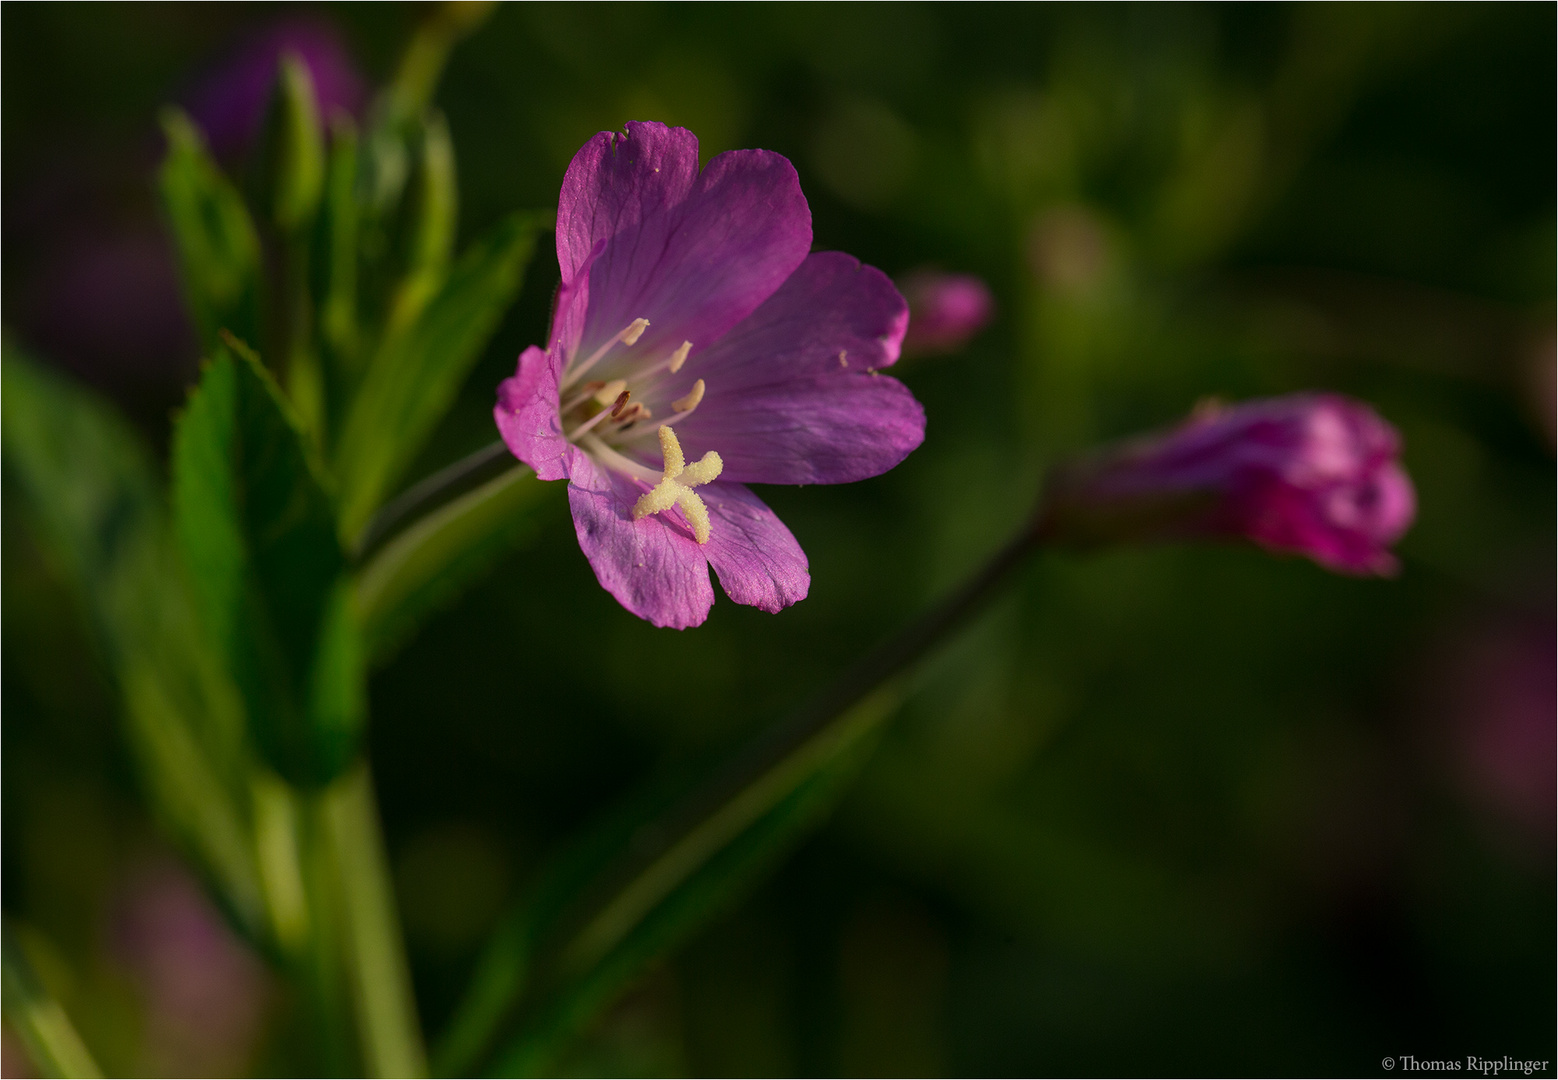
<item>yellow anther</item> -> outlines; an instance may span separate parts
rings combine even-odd
[[[699,544],[708,543],[711,526],[707,508],[693,488],[711,482],[721,474],[723,463],[717,452],[709,451],[698,461],[687,465],[677,437],[670,427],[660,426],[659,434],[664,462],[663,476],[659,483],[637,500],[633,512],[636,521],[650,514],[664,512],[676,506],[681,508]]]
[[[636,343],[650,324],[646,318],[637,318],[631,324],[620,333],[620,339],[624,345],[632,346]]]
[[[692,345],[691,341],[684,341],[673,354],[670,359],[668,364],[669,370],[673,374],[679,371],[685,362]]]
[[[701,402],[705,391],[705,381],[698,378],[687,395],[672,402],[672,409],[679,414],[689,412]]]
[[[561,389],[566,390],[574,385],[619,342],[630,346],[636,343],[650,324],[646,318],[638,318],[593,352],[586,360],[569,365],[561,384]]]

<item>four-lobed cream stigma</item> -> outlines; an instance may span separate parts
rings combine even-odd
[[[710,521],[708,511],[700,496],[692,489],[715,480],[722,471],[723,461],[717,452],[710,450],[697,462],[686,464],[678,439],[671,427],[662,425],[658,430],[664,461],[663,477],[650,491],[639,498],[632,512],[635,520],[680,506],[699,544],[707,544],[710,534]]]

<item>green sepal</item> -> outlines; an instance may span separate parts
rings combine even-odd
[[[341,602],[344,555],[336,539],[333,510],[299,423],[267,371],[254,354],[235,341],[217,352],[175,426],[173,445],[174,520],[206,624],[241,693],[255,744],[280,775],[299,786],[319,786],[340,774],[352,760],[362,720],[361,649],[353,641],[349,606]]]
[[[340,482],[341,535],[352,544],[454,400],[469,371],[519,291],[536,236],[549,221],[547,214],[531,213],[510,216],[470,248],[454,267],[440,290],[412,326],[388,340],[370,368],[348,414],[336,452],[335,465]]]
[[[318,339],[330,430],[336,430],[351,394],[355,391],[361,368],[361,331],[358,308],[358,272],[360,212],[356,191],[359,162],[358,137],[350,117],[343,114],[333,119],[324,197],[312,248],[312,293],[318,300]]]
[[[208,353],[219,346],[223,328],[245,341],[257,341],[261,323],[262,253],[253,221],[236,187],[222,174],[210,156],[201,135],[185,113],[171,106],[161,114],[168,147],[157,177],[160,196],[175,243],[185,297],[199,333],[203,349]]]
[[[276,87],[273,155],[274,160],[272,213],[276,225],[286,234],[306,228],[313,220],[319,208],[324,187],[325,169],[325,147],[314,86],[309,70],[295,54],[289,53],[281,59]]]
[[[415,321],[443,283],[449,269],[458,219],[458,191],[455,153],[447,125],[440,111],[430,108],[392,144],[403,152],[405,177],[399,183],[396,205],[384,214],[372,213],[373,206],[364,204],[366,225],[364,251],[370,293],[381,307],[373,313],[382,328],[375,348],[380,354]],[[364,157],[363,166],[371,165],[372,157]]]

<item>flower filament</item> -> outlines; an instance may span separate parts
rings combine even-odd
[[[666,373],[674,376],[686,364],[693,342],[685,341],[663,360],[635,368],[632,364],[615,366],[621,378],[580,380],[619,345],[631,348],[637,344],[650,322],[639,317],[580,362],[569,365],[560,385],[559,413],[568,441],[576,443],[604,467],[651,485],[633,507],[634,520],[680,507],[700,545],[709,541],[710,519],[706,505],[693,489],[717,479],[724,465],[718,452],[710,451],[689,465],[671,425],[691,414],[705,398],[706,381],[697,378],[684,395],[669,402],[669,415],[655,423],[652,408],[642,400],[633,400],[635,385],[641,397],[653,397]],[[641,450],[626,451],[628,445],[652,433],[658,435],[664,465],[660,472],[638,459]]]

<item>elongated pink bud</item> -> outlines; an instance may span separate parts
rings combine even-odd
[[[1052,475],[1039,526],[1049,537],[1062,542],[1100,543],[1174,537],[1241,536],[1273,551],[1301,553],[1323,566],[1342,573],[1390,575],[1398,569],[1397,558],[1387,549],[1409,528],[1415,513],[1415,489],[1399,462],[1400,439],[1395,429],[1365,404],[1336,394],[1299,394],[1223,407],[1201,407],[1178,428],[1113,445],[1059,466]]]

